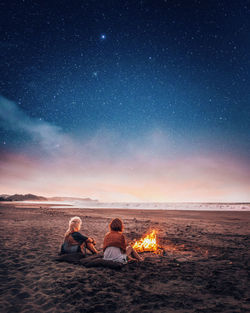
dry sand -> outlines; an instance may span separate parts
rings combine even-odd
[[[46,206],[40,207],[36,205],[21,205],[17,207],[3,203],[0,205],[1,285],[0,312],[116,312],[120,313],[143,312],[250,312],[248,271],[249,251],[249,230],[250,212],[221,212],[114,210],[74,209],[70,208],[56,209]],[[107,230],[109,221],[114,217],[122,218],[125,225],[125,233],[128,239],[139,238],[151,227],[158,230],[160,244],[166,249],[167,254],[163,256],[144,253],[145,263],[127,265],[120,270],[114,270],[107,268],[87,268],[83,266],[55,261],[69,218],[75,215],[80,216],[83,220],[82,233],[96,238],[97,248],[101,249],[103,237]]]

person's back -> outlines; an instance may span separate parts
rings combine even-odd
[[[121,220],[117,218],[112,221],[109,226],[110,230],[110,232],[109,232],[105,235],[103,244],[104,258],[105,260],[109,260],[121,263],[127,263],[126,246],[126,242],[125,237],[122,233],[123,227],[122,221]]]
[[[131,246],[127,246],[126,240],[125,237],[122,232],[123,232],[123,224],[121,220],[117,218],[115,218],[115,219],[111,221],[110,226],[109,224],[110,232],[109,232],[105,235],[103,245],[104,256],[104,260],[107,260],[122,263],[127,263],[128,260],[136,260],[141,261],[142,259],[138,254]]]
[[[112,230],[106,234],[104,240],[103,246],[103,250],[104,252],[106,248],[112,246],[119,248],[124,252],[126,252],[126,242],[125,237],[121,232],[117,231],[114,231]]]
[[[65,234],[64,241],[61,248],[61,253],[70,253],[81,252],[85,255],[85,248],[89,249],[93,254],[97,253],[97,251],[94,246],[95,245],[95,241],[91,238],[85,236],[80,233],[79,231],[81,227],[82,222],[80,218],[76,216],[72,218],[71,218],[69,222],[69,227]]]

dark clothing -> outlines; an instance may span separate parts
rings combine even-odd
[[[78,232],[74,232],[66,236],[64,242],[61,247],[61,253],[73,253],[82,251],[80,246],[89,238],[85,236]]]
[[[85,241],[89,238],[85,236],[78,232],[75,232],[71,234],[71,235],[75,241],[77,241],[80,245],[85,242]]]

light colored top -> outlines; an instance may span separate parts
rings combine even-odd
[[[111,247],[107,247],[104,252],[104,260],[108,260],[121,263],[127,263],[127,255],[121,252],[121,249],[113,246],[109,246]]]

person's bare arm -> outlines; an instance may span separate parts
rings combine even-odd
[[[96,244],[95,240],[93,238],[89,237],[86,241],[88,243],[92,243],[94,246]]]

